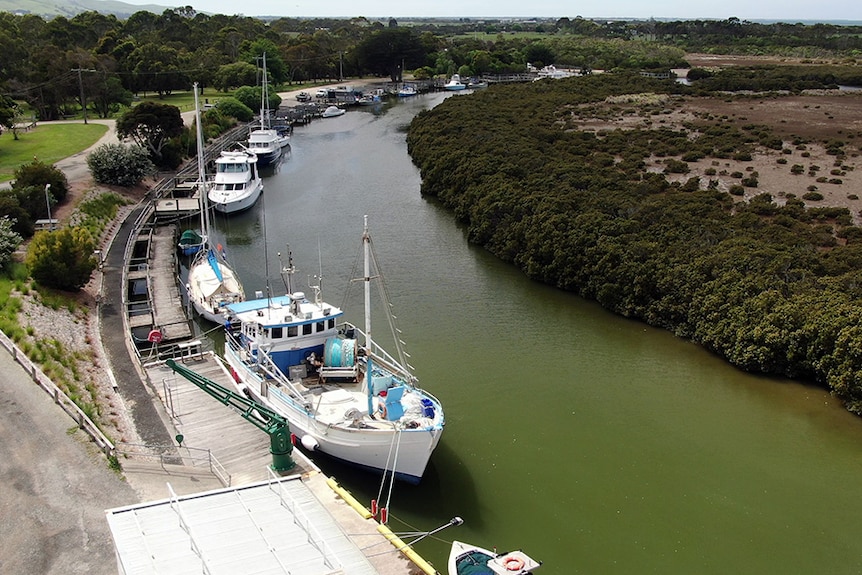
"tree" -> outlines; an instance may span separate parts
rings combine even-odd
[[[219,91],[226,92],[241,86],[252,85],[256,84],[257,72],[257,67],[247,62],[233,62],[219,67],[214,76],[213,84]]]
[[[35,234],[26,254],[25,261],[33,278],[41,285],[66,291],[77,291],[86,284],[97,264],[96,259],[93,254],[96,244],[88,230],[82,227],[68,227],[52,232],[42,231]]]
[[[121,144],[106,144],[99,147],[87,156],[87,163],[94,180],[99,183],[129,187],[136,186],[144,177],[155,173],[155,167],[150,160],[146,150],[139,146],[129,146]]]
[[[376,74],[386,74],[394,83],[402,80],[403,67],[409,69],[424,65],[426,54],[423,43],[418,35],[409,28],[399,27],[383,29],[372,34],[364,40],[358,43],[355,49],[355,56],[358,63],[361,68]]]
[[[163,150],[170,140],[182,134],[184,129],[184,124],[178,107],[149,101],[144,101],[130,109],[119,118],[116,123],[116,132],[121,139],[130,137],[140,146],[148,150],[155,163],[159,164],[163,157]]]
[[[6,127],[11,129],[12,128],[18,107],[16,103],[8,96],[4,95],[0,95],[0,126]]]
[[[252,120],[254,116],[254,111],[235,98],[230,97],[220,99],[217,104],[217,109],[224,115],[233,117],[242,122],[248,122]]]
[[[14,231],[13,226],[15,222],[5,215],[0,218],[0,270],[6,270],[8,265],[12,259],[12,255],[20,244],[23,237]]]

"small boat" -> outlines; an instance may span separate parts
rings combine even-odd
[[[344,320],[344,311],[321,300],[320,286],[310,286],[315,295],[309,299],[302,291],[293,291],[290,278],[295,271],[290,260],[282,272],[287,293],[282,296],[262,298],[229,305],[224,353],[239,392],[281,414],[289,421],[291,430],[306,450],[320,452],[359,467],[414,484],[419,483],[443,432],[445,421],[441,402],[419,387],[399,338],[393,333],[394,357],[371,339],[371,283],[382,281],[382,276],[371,253],[371,240],[366,221],[362,239],[364,250],[365,331]],[[389,310],[388,302],[383,302],[384,312]]]
[[[321,114],[323,118],[327,118],[340,116],[346,113],[344,109],[334,105],[327,107]]]
[[[303,91],[299,93],[296,96],[297,101],[302,102],[308,102],[312,100],[312,95],[307,92]]]
[[[488,87],[488,82],[477,79],[471,79],[466,86],[470,89],[482,89]]]
[[[269,125],[270,112],[268,106],[268,84],[266,70],[266,56],[264,52],[263,56],[260,119],[260,127],[251,131],[248,140],[248,150],[256,154],[257,158],[257,165],[261,167],[275,163],[281,156],[283,147],[279,133]]]
[[[398,97],[407,97],[414,96],[418,94],[418,92],[414,85],[406,84],[399,89],[397,93]]]
[[[250,208],[260,196],[263,190],[263,183],[257,165],[257,155],[246,150],[238,151],[223,151],[215,161],[216,173],[214,182],[208,193],[208,201],[212,203],[215,210],[227,214],[239,212]]]
[[[373,106],[378,105],[382,103],[380,96],[376,94],[364,94],[357,100],[357,104],[361,106]]]
[[[227,263],[224,251],[220,245],[215,250],[207,244],[199,250],[189,268],[186,286],[188,298],[197,313],[211,322],[222,324],[224,307],[229,303],[235,303],[245,299],[243,287],[234,271]],[[195,100],[197,135],[197,145],[201,211],[201,224],[205,243],[209,230],[208,197],[206,189],[203,148],[203,139],[200,114],[197,95],[197,84],[195,84]]]
[[[192,229],[187,229],[182,232],[178,243],[178,247],[182,255],[189,256],[193,255],[197,253],[206,246],[207,238],[196,230]]]
[[[448,562],[448,575],[509,575],[528,574],[540,566],[541,562],[536,561],[521,551],[513,551],[506,553],[497,553],[472,545],[453,540]]]
[[[464,90],[467,86],[461,82],[460,76],[458,74],[454,74],[450,79],[444,86],[444,89],[451,91],[457,91]]]

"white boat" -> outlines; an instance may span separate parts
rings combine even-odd
[[[462,83],[459,74],[454,74],[450,79],[444,86],[444,89],[451,91],[458,91],[466,89],[466,84]]]
[[[220,245],[217,250],[208,244],[196,254],[189,268],[186,286],[189,301],[198,314],[215,323],[223,323],[223,313],[227,304],[242,301],[244,297],[243,287],[234,271],[227,263]],[[197,144],[199,179],[203,237],[207,238],[209,231],[208,196],[206,192],[206,181],[203,158],[203,139],[200,115],[197,98],[197,88],[195,84],[195,100],[197,135]]]
[[[540,566],[541,562],[536,561],[521,551],[513,551],[506,553],[498,553],[472,545],[453,540],[448,563],[448,575],[509,575],[528,574]]]
[[[398,90],[397,95],[399,97],[408,97],[417,95],[418,93],[417,89],[413,85],[405,84]]]
[[[471,89],[482,89],[488,87],[488,82],[478,79],[474,79],[468,82],[467,87]]]
[[[239,212],[250,208],[260,196],[263,190],[263,183],[257,165],[257,155],[242,149],[241,151],[223,151],[215,161],[216,171],[214,182],[208,193],[208,200],[217,211],[227,214]]]
[[[346,113],[344,109],[334,105],[327,107],[321,114],[323,118],[327,118],[340,116]]]
[[[260,111],[260,127],[250,131],[248,141],[248,150],[256,154],[258,166],[262,167],[274,163],[281,157],[283,144],[282,137],[270,124],[270,115],[268,99],[268,83],[266,69],[266,55],[264,52],[262,62],[261,104]]]
[[[303,292],[294,292],[289,279],[294,271],[291,263],[283,271],[288,295],[253,300],[229,305],[228,320],[233,327],[226,336],[225,357],[240,391],[289,419],[291,430],[307,450],[318,451],[351,464],[411,483],[419,483],[442,434],[445,421],[440,401],[418,387],[398,338],[394,338],[397,360],[370,338],[370,283],[382,277],[375,264],[372,274],[371,242],[366,220],[364,234],[365,331],[343,320],[343,310],[321,301],[320,286],[311,286],[315,296],[309,301]]]
[[[368,93],[363,95],[357,100],[357,104],[361,106],[373,106],[381,104],[382,100],[380,95],[376,93]]]

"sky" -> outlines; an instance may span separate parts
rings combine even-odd
[[[249,0],[242,2],[231,0],[187,0],[181,3],[174,0],[123,0],[131,4],[154,4],[162,6],[180,6],[191,5],[196,11],[233,15],[303,17],[350,17],[363,16],[371,19],[426,16],[431,17],[547,17],[622,18],[723,19],[734,17],[744,20],[777,20],[789,22],[808,20],[828,21],[841,20],[862,21],[862,2],[858,0],[728,0],[721,1],[663,0],[593,0],[579,1],[545,0],[365,0]]]

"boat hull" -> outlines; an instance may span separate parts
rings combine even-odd
[[[250,190],[250,193],[240,197],[226,201],[211,197],[209,198],[210,202],[215,210],[221,213],[230,214],[241,212],[249,209],[255,204],[262,192],[264,186],[260,185]]]
[[[349,464],[379,473],[390,469],[396,441],[398,450],[395,468],[395,478],[413,484],[420,482],[431,456],[442,435],[442,428],[432,429],[400,429],[393,425],[370,428],[365,427],[349,428],[345,426],[334,425],[315,416],[303,405],[276,386],[263,381],[253,368],[242,359],[242,353],[231,340],[225,344],[225,359],[232,370],[239,389],[257,401],[278,412],[289,421],[291,432],[304,445],[303,438],[310,436],[305,442],[314,445],[314,450]],[[343,413],[343,419],[349,418],[349,413]]]

